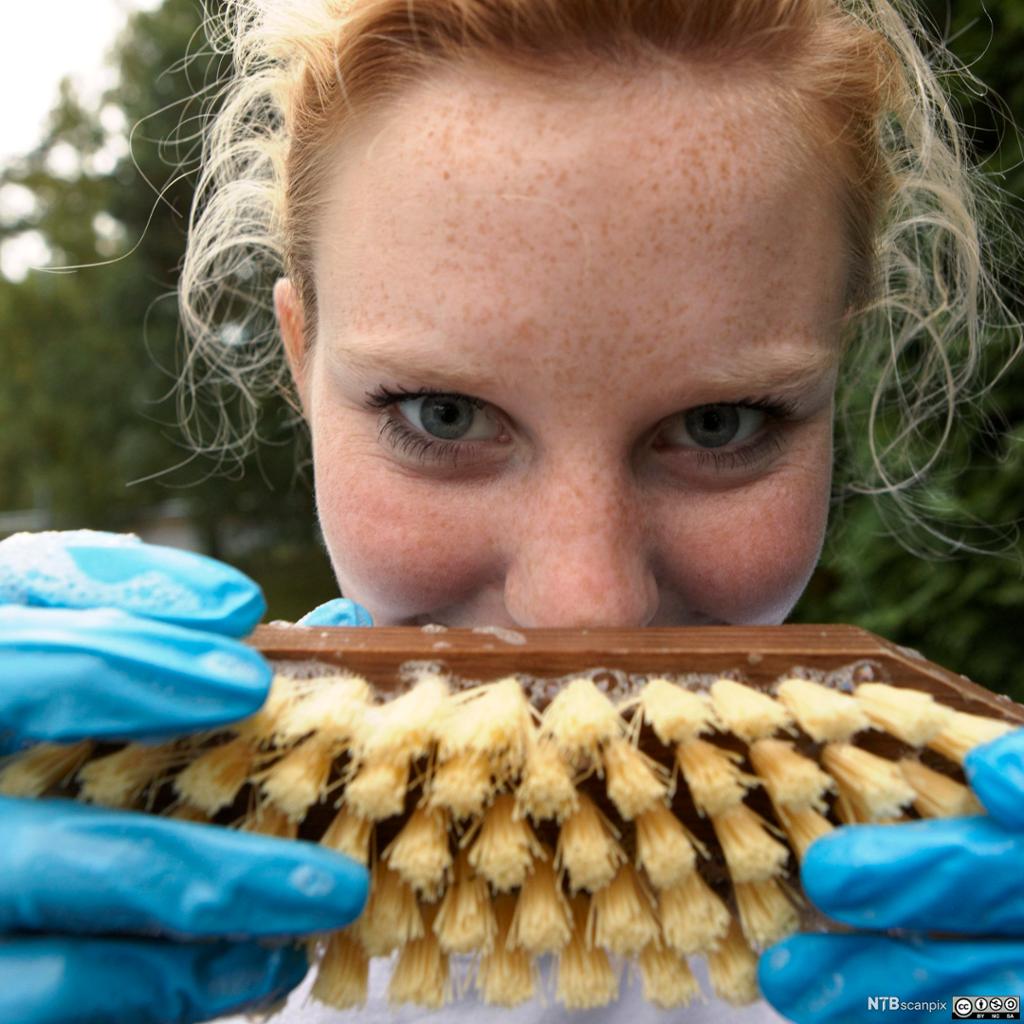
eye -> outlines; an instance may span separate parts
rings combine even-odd
[[[674,423],[684,426],[683,434],[691,443],[683,447],[691,446],[704,449],[714,449],[733,443],[742,444],[755,435],[769,417],[769,411],[746,405],[716,404],[696,407],[674,418]],[[673,433],[671,426],[666,433]]]
[[[457,394],[432,394],[408,399],[395,403],[412,425],[429,437],[442,441],[487,440],[492,439],[497,435],[493,433],[494,422],[489,416],[479,414],[486,404],[481,400]],[[486,432],[489,424],[492,433]]]

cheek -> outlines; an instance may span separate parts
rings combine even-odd
[[[787,618],[808,584],[819,558],[827,524],[831,476],[827,462],[817,471],[794,467],[743,492],[708,500],[704,507],[685,512],[685,526],[679,527],[672,555],[676,571],[675,585],[687,606],[737,625],[779,625]]]
[[[408,480],[383,458],[363,451],[336,452],[323,445],[314,455],[318,513],[341,593],[367,608],[378,626],[446,604],[452,594],[471,588],[489,562],[489,542],[477,508],[441,485],[433,489],[422,482]]]

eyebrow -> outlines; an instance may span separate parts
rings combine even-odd
[[[738,374],[735,366],[705,368],[695,383],[702,388],[720,388],[739,391],[773,391],[783,395],[798,394],[818,384],[835,364],[837,355],[820,346],[812,351],[790,349],[768,355],[749,354]],[[491,374],[461,365],[442,366],[435,360],[425,361],[422,351],[395,349],[380,350],[339,348],[332,349],[332,355],[349,369],[366,374],[383,374],[398,379],[415,380],[417,385],[470,394],[484,390],[497,391],[501,382]]]

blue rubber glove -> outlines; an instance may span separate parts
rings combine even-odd
[[[1024,996],[1024,756],[1024,728],[975,749],[965,759],[965,775],[989,815],[900,824],[845,826],[811,844],[800,871],[804,890],[813,903],[834,919],[864,930],[906,929],[910,935],[895,937],[873,934],[798,934],[767,950],[759,963],[759,983],[765,998],[783,1015],[799,1024],[860,1021],[881,1018],[880,1004],[867,1001],[885,995],[910,1004],[945,1004],[933,1008],[895,1009],[885,1006],[885,1019],[903,1021],[950,1021],[954,995]],[[927,939],[925,932],[953,933],[950,939]]]
[[[308,970],[304,952],[279,940],[341,928],[357,916],[365,900],[368,880],[363,866],[311,844],[59,800],[0,799],[0,1021],[22,1024],[140,1024],[202,1021],[277,1000],[300,982]],[[215,727],[256,712],[268,693],[272,671],[261,655],[239,642],[263,616],[266,606],[257,584],[226,565],[192,553],[145,544],[133,537],[89,531],[16,535],[0,543],[0,732],[8,752],[41,740],[162,738]]]

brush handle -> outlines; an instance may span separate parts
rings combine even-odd
[[[417,627],[309,627],[260,625],[247,641],[270,660],[313,660],[339,666],[364,676],[383,691],[397,686],[397,670],[403,662],[428,660],[439,663],[457,676],[490,680],[512,673],[557,677],[598,667],[635,673],[714,673],[741,670],[747,682],[766,689],[797,667],[826,673],[862,661],[875,679],[926,691],[948,707],[1024,725],[1024,707],[873,633],[854,625],[802,625],[685,627],[497,630],[454,628],[432,633]]]

